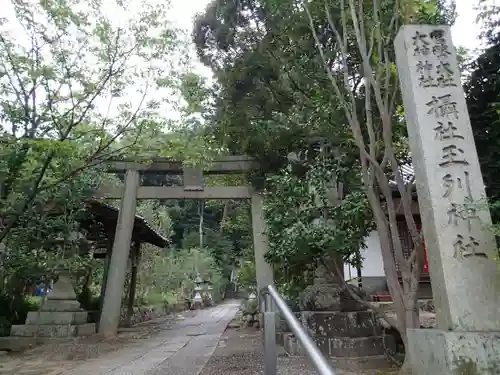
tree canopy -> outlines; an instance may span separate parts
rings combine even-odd
[[[257,158],[266,170],[277,171],[286,164],[286,156],[289,152],[307,148],[313,138],[325,138],[342,152],[353,153],[351,135],[338,98],[324,72],[323,63],[312,35],[303,4],[291,1],[247,1],[215,0],[196,21],[193,37],[200,59],[212,68],[218,79],[215,111],[211,125],[213,133],[233,152],[248,154]],[[342,70],[333,31],[322,1],[314,1],[308,5],[315,21],[320,43],[334,74],[341,74]],[[406,4],[402,16],[416,23],[449,23],[454,17],[453,6],[449,7],[440,1],[431,2],[421,1]],[[346,47],[348,54],[346,62],[354,78],[350,84],[357,94],[357,100],[363,102],[363,94],[360,56],[355,47],[356,41],[349,38]],[[337,26],[342,26],[338,11],[343,2],[329,2],[327,9],[331,19]],[[382,1],[383,15],[388,18],[380,22],[390,23],[394,8],[400,2]],[[374,16],[368,1],[362,11],[367,24]]]
[[[485,43],[487,47],[469,66],[470,74],[464,86],[466,94],[467,104],[477,150],[486,187],[487,197],[496,202],[500,197],[500,185],[496,177],[499,164],[499,149],[497,140],[500,135],[498,128],[500,121],[500,109],[499,105],[500,91],[500,82],[498,78],[498,74],[500,67],[500,7],[493,5],[485,5],[481,2],[479,19],[482,21],[483,29],[480,40]],[[500,215],[498,205],[491,206],[493,222],[498,222]]]

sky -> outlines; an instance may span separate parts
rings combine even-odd
[[[479,27],[476,23],[477,12],[474,8],[480,0],[456,0],[458,16],[456,23],[452,28],[452,35],[455,46],[464,46],[469,49],[474,49],[480,47],[477,38],[479,31]],[[170,17],[178,26],[186,30],[190,33],[192,29],[193,20],[196,14],[204,11],[204,10],[211,0],[170,0],[171,4]],[[197,61],[195,61],[196,71],[201,74],[205,75],[209,75],[209,70]],[[486,0],[486,3],[493,3],[497,0]],[[162,0],[147,0],[153,2]],[[136,0],[139,7],[140,1]],[[133,12],[133,8],[128,10]],[[7,18],[9,12],[7,9]],[[108,8],[105,4],[104,8]]]
[[[480,31],[480,27],[476,23],[476,19],[478,14],[477,10],[474,9],[478,2],[478,0],[456,0],[457,10],[458,16],[455,24],[452,28],[452,35],[453,41],[456,46],[462,46],[472,50],[480,47],[477,37]],[[486,0],[485,4],[495,4],[495,0]]]
[[[452,28],[452,37],[455,45],[464,47],[470,50],[473,50],[480,47],[477,37],[480,31],[480,27],[476,23],[477,11],[475,8],[479,0],[456,0],[458,16],[455,24]],[[170,0],[171,4],[171,8],[169,11],[169,18],[179,27],[185,30],[190,35],[192,30],[193,20],[197,13],[203,12],[211,0]],[[134,5],[140,11],[141,0],[132,0],[128,9],[122,10],[122,14],[115,13],[117,10],[110,5],[115,2],[109,0],[104,0],[102,12],[113,14],[113,19],[117,22],[121,23],[120,21],[134,13]],[[210,80],[211,74],[210,70],[198,61],[194,50],[194,46],[191,45],[191,55],[193,59],[192,65],[196,73],[205,76]],[[170,107],[161,112],[170,113],[166,117],[177,118],[180,114],[175,110],[172,111],[173,107]],[[9,18],[13,16],[12,10],[7,9],[3,16]],[[142,0],[151,3],[162,2],[166,0]],[[486,0],[487,3],[494,3],[496,0]]]

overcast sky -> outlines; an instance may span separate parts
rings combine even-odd
[[[456,0],[458,16],[456,23],[452,29],[453,38],[455,45],[473,49],[479,47],[477,36],[479,32],[479,27],[476,23],[477,11],[474,9],[479,0]],[[193,19],[198,12],[203,12],[205,8],[210,2],[210,0],[170,0],[172,5],[171,14],[171,19],[179,26],[191,32],[192,28]],[[104,0],[104,12],[108,11],[119,18],[122,18],[116,14],[116,8],[111,8],[107,5],[114,2]],[[8,18],[14,14],[8,8],[4,14]],[[198,63],[198,70],[207,72],[209,71]],[[494,3],[496,0],[487,0],[486,3]],[[148,2],[155,2],[163,0],[145,0]],[[126,10],[133,12],[133,5]],[[141,0],[137,0],[137,6],[140,7]]]

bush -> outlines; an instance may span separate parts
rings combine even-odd
[[[42,297],[27,296],[27,297],[22,296],[14,297],[4,293],[0,294],[0,336],[6,336],[10,335],[10,329],[11,325],[24,324],[26,320],[28,312],[33,311],[38,311],[41,305]]]
[[[151,306],[164,305],[165,307],[172,306],[178,303],[178,299],[176,295],[172,293],[161,293],[153,291],[146,295],[141,296],[136,299],[136,306]]]
[[[137,304],[142,305],[157,305],[162,303],[172,305],[182,301],[190,301],[194,291],[196,273],[199,272],[202,278],[211,282],[213,289],[212,293],[214,301],[221,301],[228,279],[224,278],[209,250],[193,248],[194,249],[181,249],[167,252],[152,249],[143,252],[143,257],[139,267],[137,293]]]
[[[256,278],[255,261],[246,261],[241,267],[238,272],[237,279],[238,285],[244,290],[249,293],[257,293],[257,285]]]

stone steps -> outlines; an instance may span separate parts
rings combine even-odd
[[[385,353],[396,353],[396,341],[393,335],[383,334],[383,329],[374,312],[365,310],[348,312],[332,311],[303,311],[296,314],[302,325],[326,358],[337,368],[352,371],[383,369],[390,369],[393,364],[388,358]],[[283,332],[277,335],[277,342],[283,346],[286,353],[291,356],[306,356],[304,349],[291,332]]]
[[[36,325],[37,323],[41,325],[54,324],[59,324],[63,325],[72,324],[87,324],[87,319],[88,313],[85,311],[33,311],[27,313],[26,325]]]
[[[391,336],[388,335],[384,336],[378,336],[351,338],[352,337],[333,337],[329,338],[320,336],[313,336],[312,338],[322,353],[329,357],[357,357],[383,355],[387,349],[394,353],[396,348],[395,339]],[[290,355],[307,355],[301,345],[296,339],[292,333],[284,333],[282,342],[286,352]]]
[[[390,351],[393,352],[394,346],[394,342],[390,343],[388,337],[376,336],[367,338],[337,338],[329,342],[325,342],[323,338],[313,337],[313,340],[332,365],[336,368],[351,371],[377,370],[393,368],[395,365],[385,354],[385,347],[390,347]],[[283,345],[286,354],[291,357],[305,357],[307,356],[302,346],[295,338],[292,333],[281,333],[278,342]],[[401,362],[403,359],[400,355],[396,355],[396,359]],[[384,338],[387,344],[384,347]]]
[[[335,358],[332,357],[328,358],[329,362],[333,365],[334,368],[350,371],[357,373],[361,371],[378,370],[386,370],[394,368],[398,369],[397,365],[390,360],[384,355],[377,355],[375,356],[351,357],[347,358],[343,358],[339,357]],[[399,363],[403,363],[404,357],[398,355],[396,359]],[[379,371],[377,371],[378,375]]]
[[[11,328],[11,336],[30,337],[63,337],[88,336],[96,333],[96,325],[93,323],[86,323],[78,325],[66,324],[43,324],[38,325],[34,324],[14,325]]]

